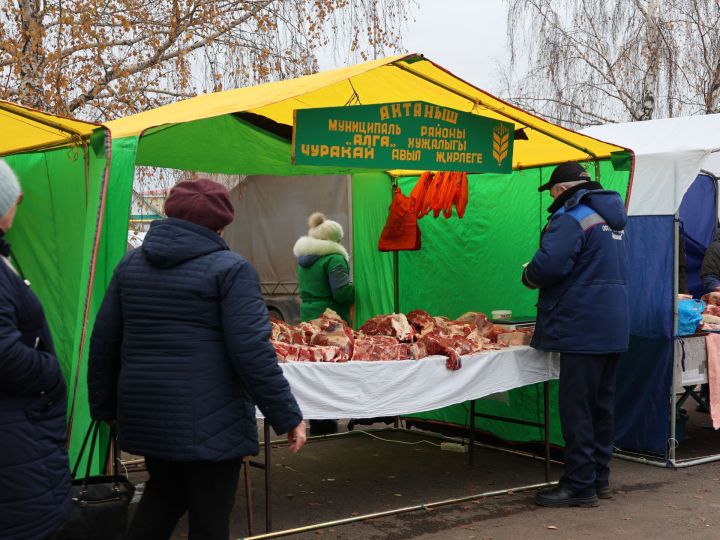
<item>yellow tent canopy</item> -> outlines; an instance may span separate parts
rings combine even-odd
[[[14,153],[58,147],[73,144],[79,144],[89,139],[91,135],[99,126],[95,124],[56,116],[12,103],[0,100],[0,152],[0,156]]]
[[[558,163],[571,160],[580,161],[607,158],[610,154],[624,149],[555,125],[510,104],[474,86],[420,55],[412,54],[385,58],[353,66],[319,73],[294,79],[202,95],[118,120],[106,124],[115,138],[144,135],[152,128],[166,128],[235,113],[250,113],[264,117],[282,125],[292,126],[294,109],[410,101],[424,101],[496,119],[514,122],[516,130],[522,129],[528,140],[518,139],[515,144],[513,169],[518,169]],[[143,154],[141,140],[139,154]],[[154,153],[162,149],[155,146]]]

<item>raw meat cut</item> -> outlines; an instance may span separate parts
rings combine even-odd
[[[401,343],[395,338],[384,336],[372,336],[358,335],[354,344],[354,351],[351,360],[355,361],[359,360],[364,361],[399,360],[415,360],[423,358],[427,356],[427,352],[424,346],[419,343]]]
[[[382,315],[371,318],[365,324],[361,326],[357,332],[366,335],[395,337],[402,342],[411,342],[415,340],[416,334],[415,330],[408,321],[407,317],[403,314],[393,314],[389,315]]]
[[[407,320],[414,328],[419,335],[422,335],[434,329],[435,325],[435,319],[424,310],[413,310],[407,314]]]
[[[367,321],[356,334],[331,310],[327,310],[320,318],[294,326],[273,319],[271,342],[274,346],[280,361],[341,362],[349,361],[416,360],[432,355],[445,355],[448,369],[455,370],[461,368],[461,356],[484,350],[495,350],[528,343],[533,332],[529,329],[511,330],[500,325],[493,325],[483,313],[469,311],[455,321],[445,317],[434,317],[422,310],[411,311],[408,315],[396,314],[377,316]],[[720,310],[720,306],[710,306]]]
[[[278,341],[271,340],[271,344],[274,346],[279,362],[337,362],[341,355],[341,352],[338,347],[330,346],[313,346],[297,344],[290,344]]]
[[[447,358],[446,363],[446,367],[451,370],[455,370],[460,369],[461,365],[460,356],[472,353],[476,350],[476,346],[473,342],[462,336],[456,335],[452,335],[438,328],[433,331],[428,333],[421,337],[419,343],[423,343],[429,355],[445,355]]]
[[[342,319],[333,317],[334,312],[327,310],[320,318],[311,321],[311,325],[317,329],[317,332],[313,335],[309,344],[316,346],[330,346],[337,347],[339,351],[339,358],[335,361],[349,361],[353,353],[353,345],[355,338],[352,330]]]
[[[473,324],[477,327],[481,335],[485,336],[489,333],[489,329],[493,326],[485,314],[480,312],[467,312],[459,317],[455,322],[461,322]]]
[[[305,343],[303,330],[271,317],[270,319],[271,323],[271,340],[292,344],[303,344]]]
[[[529,345],[531,337],[528,333],[520,331],[513,331],[500,334],[497,336],[497,340],[498,344],[503,344],[508,346],[512,346]]]

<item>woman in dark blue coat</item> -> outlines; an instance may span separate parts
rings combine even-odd
[[[64,522],[71,509],[69,464],[66,449],[66,387],[58,362],[54,355],[51,338],[41,305],[25,280],[18,273],[10,261],[10,248],[3,236],[12,224],[21,193],[17,178],[6,163],[0,159],[0,540],[46,540],[52,538]]]
[[[91,341],[88,380],[92,418],[117,423],[121,449],[145,457],[150,476],[127,538],[131,540],[162,540],[170,537],[179,518],[187,511],[190,539],[228,540],[228,526],[242,457],[259,452],[255,410],[257,404],[278,435],[287,432],[294,452],[305,442],[305,428],[300,411],[269,342],[270,326],[256,271],[245,259],[231,251],[218,233],[235,218],[227,188],[203,178],[194,182],[181,182],[171,192],[164,206],[168,219],[154,221],[141,248],[129,252],[116,269],[97,318]]]

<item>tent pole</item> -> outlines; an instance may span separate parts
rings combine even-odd
[[[677,407],[675,401],[675,395],[677,372],[675,358],[675,352],[674,339],[678,332],[678,300],[679,262],[679,211],[674,214],[673,229],[673,234],[674,238],[673,247],[673,317],[672,342],[673,357],[672,368],[673,372],[670,393],[670,435],[669,462],[673,467],[676,463],[676,448],[678,443],[676,437]]]
[[[540,127],[527,125],[524,121],[502,109],[488,107],[477,97],[453,88],[441,82],[419,72],[399,62],[394,62],[389,64],[400,69],[408,72],[421,79],[458,96],[468,100],[475,105],[481,105],[487,109],[529,128],[537,131],[551,138],[585,153],[595,159],[599,159],[599,156],[583,146],[574,143],[556,135]]]
[[[93,238],[89,273],[84,306],[80,340],[77,352],[78,356],[76,367],[66,434],[66,449],[71,448],[75,409],[77,401],[77,390],[79,383],[79,376],[84,353],[87,334],[87,328],[93,294],[99,249],[103,228],[110,176],[110,171],[112,156],[112,139],[109,130],[105,130],[104,137],[106,164],[102,176],[100,188],[100,197],[95,224],[96,229]],[[85,162],[86,206],[88,205],[89,175],[89,145],[82,139]]]
[[[399,251],[393,251],[393,309],[394,313],[400,313],[400,304],[399,281]],[[396,176],[390,174],[391,186],[391,197],[394,196],[395,189],[398,189],[398,180]]]

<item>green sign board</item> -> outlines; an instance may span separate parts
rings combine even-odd
[[[514,124],[419,101],[371,105],[365,105],[325,108],[296,109],[293,133],[293,163],[300,165],[318,165],[391,170],[395,169],[506,173],[511,173],[514,135]]]

